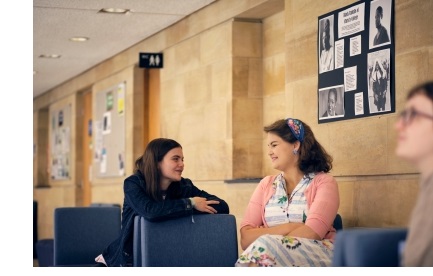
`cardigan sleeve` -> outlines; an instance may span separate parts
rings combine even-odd
[[[332,229],[333,222],[336,216],[339,206],[339,194],[337,182],[330,174],[321,173],[316,175],[313,181],[314,184],[309,192],[312,199],[309,208],[309,212],[305,224],[311,228],[315,232],[323,239],[328,232]]]
[[[264,209],[265,199],[268,194],[268,191],[270,187],[270,182],[271,184],[273,176],[268,176],[263,178],[257,186],[251,197],[249,202],[243,219],[241,222],[240,228],[248,225],[256,227],[266,224],[263,220],[263,215]]]

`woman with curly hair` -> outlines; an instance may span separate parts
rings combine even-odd
[[[339,207],[339,196],[337,184],[334,178],[328,174],[332,167],[332,158],[325,150],[316,139],[310,127],[299,119],[288,118],[279,120],[263,129],[267,134],[268,152],[273,168],[279,170],[280,174],[268,176],[262,179],[256,188],[250,200],[244,217],[240,226],[241,246],[244,251],[236,262],[235,266],[330,266],[333,254],[333,242],[336,231],[332,225]]]

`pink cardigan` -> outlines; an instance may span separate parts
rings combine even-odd
[[[322,172],[317,174],[305,191],[309,212],[305,224],[308,226],[323,239],[329,239],[333,241],[335,236],[336,232],[332,225],[339,207],[339,195],[337,183],[331,175]],[[267,176],[260,181],[251,198],[247,207],[245,215],[241,223],[240,228],[249,225],[255,227],[263,225],[268,226],[265,221],[264,216],[265,210],[265,206],[274,193],[274,189],[272,188],[272,184],[277,175]]]

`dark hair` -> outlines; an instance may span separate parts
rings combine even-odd
[[[302,121],[298,119],[304,126],[304,138],[303,142],[300,142],[299,155],[298,167],[303,173],[320,172],[329,172],[332,168],[332,163],[333,159],[320,144],[316,139],[310,127]],[[284,140],[291,144],[295,143],[297,140],[295,136],[292,133],[286,119],[281,119],[268,126],[263,127],[266,133],[270,132],[274,133],[280,137]]]
[[[420,95],[418,94],[424,95],[430,99],[433,103],[433,81],[430,81],[423,83],[416,86],[412,88],[409,92],[407,96],[407,101],[416,95]]]
[[[328,93],[328,98],[329,100],[329,96],[332,92],[333,93],[335,97],[335,101],[337,101],[337,95],[338,97],[337,92],[337,90],[335,88],[331,88]]]
[[[329,50],[331,46],[330,41],[330,22],[328,18],[324,20],[324,27],[323,32],[327,38],[325,42],[325,45],[322,45],[324,49]]]
[[[383,8],[380,6],[378,6],[376,10],[378,12],[379,12],[381,19],[383,16]]]
[[[158,163],[161,162],[165,155],[171,150],[178,147],[182,148],[180,144],[174,140],[170,139],[162,138],[158,138],[149,142],[142,156],[139,157],[135,162],[135,171],[143,174],[145,181],[146,193],[156,200],[160,200],[160,185],[161,173],[158,167]]]

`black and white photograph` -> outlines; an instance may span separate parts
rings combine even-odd
[[[370,11],[370,17],[369,21],[370,31],[369,47],[370,49],[381,46],[386,45],[391,43],[391,35],[390,31],[391,19],[391,6],[392,0],[378,0],[371,2]]]
[[[373,52],[368,54],[368,70],[367,74],[368,82],[368,97],[369,107],[370,113],[375,113],[389,111],[391,110],[390,87],[390,65],[390,49],[385,49],[379,51]]]
[[[319,73],[328,72],[326,71],[334,70],[334,15],[324,18],[319,21],[319,35],[318,39],[319,43]]]
[[[321,120],[333,118],[344,117],[345,113],[344,106],[344,85],[335,86],[319,89],[319,120]]]

